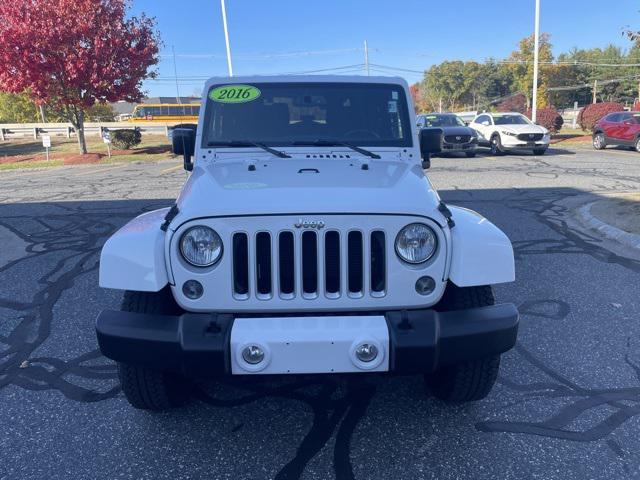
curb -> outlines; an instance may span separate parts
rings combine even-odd
[[[598,231],[606,237],[619,242],[631,248],[640,249],[640,235],[629,233],[618,228],[603,222],[591,214],[591,208],[598,201],[594,201],[579,208],[578,212],[582,220],[590,227]]]

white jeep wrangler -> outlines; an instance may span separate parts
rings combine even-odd
[[[417,132],[413,105],[407,83],[399,78],[330,76],[213,78],[207,82],[197,129],[175,129],[173,136],[174,153],[183,155],[185,169],[192,172],[173,207],[142,214],[117,231],[103,246],[100,265],[100,286],[125,291],[121,311],[104,310],[98,317],[96,327],[101,353],[117,362],[123,391],[133,407],[159,410],[182,403],[189,394],[187,378],[235,375],[314,374],[379,372],[424,374],[431,393],[444,400],[467,401],[485,398],[497,379],[500,354],[515,346],[519,316],[514,304],[495,304],[491,284],[514,281],[514,261],[511,243],[499,229],[476,212],[443,204],[424,172],[431,153],[439,151],[442,134],[438,129]]]

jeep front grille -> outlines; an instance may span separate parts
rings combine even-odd
[[[266,231],[259,231],[253,236],[243,232],[234,233],[232,237],[232,259],[233,295],[237,300],[247,299],[253,296],[264,301],[277,296],[283,299],[301,298],[312,299],[321,296],[328,298],[338,298],[345,296],[352,298],[361,298],[366,294],[375,297],[385,296],[387,285],[386,235],[381,229],[368,232],[356,230],[345,232],[334,230],[321,231],[306,230],[301,231],[282,231],[276,234]]]

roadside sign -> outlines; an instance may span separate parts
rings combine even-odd
[[[49,161],[49,149],[51,146],[51,139],[50,135],[44,135],[40,138],[42,138],[42,144],[46,151],[46,160]]]
[[[111,134],[109,130],[107,129],[103,129],[102,132],[102,138],[104,143],[106,144],[109,158],[111,158],[111,151],[110,147],[111,141]]]

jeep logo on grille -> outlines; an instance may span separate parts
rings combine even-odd
[[[321,221],[311,221],[300,218],[295,224],[294,226],[297,228],[304,228],[317,229],[319,230],[325,227],[325,222],[320,220]]]

